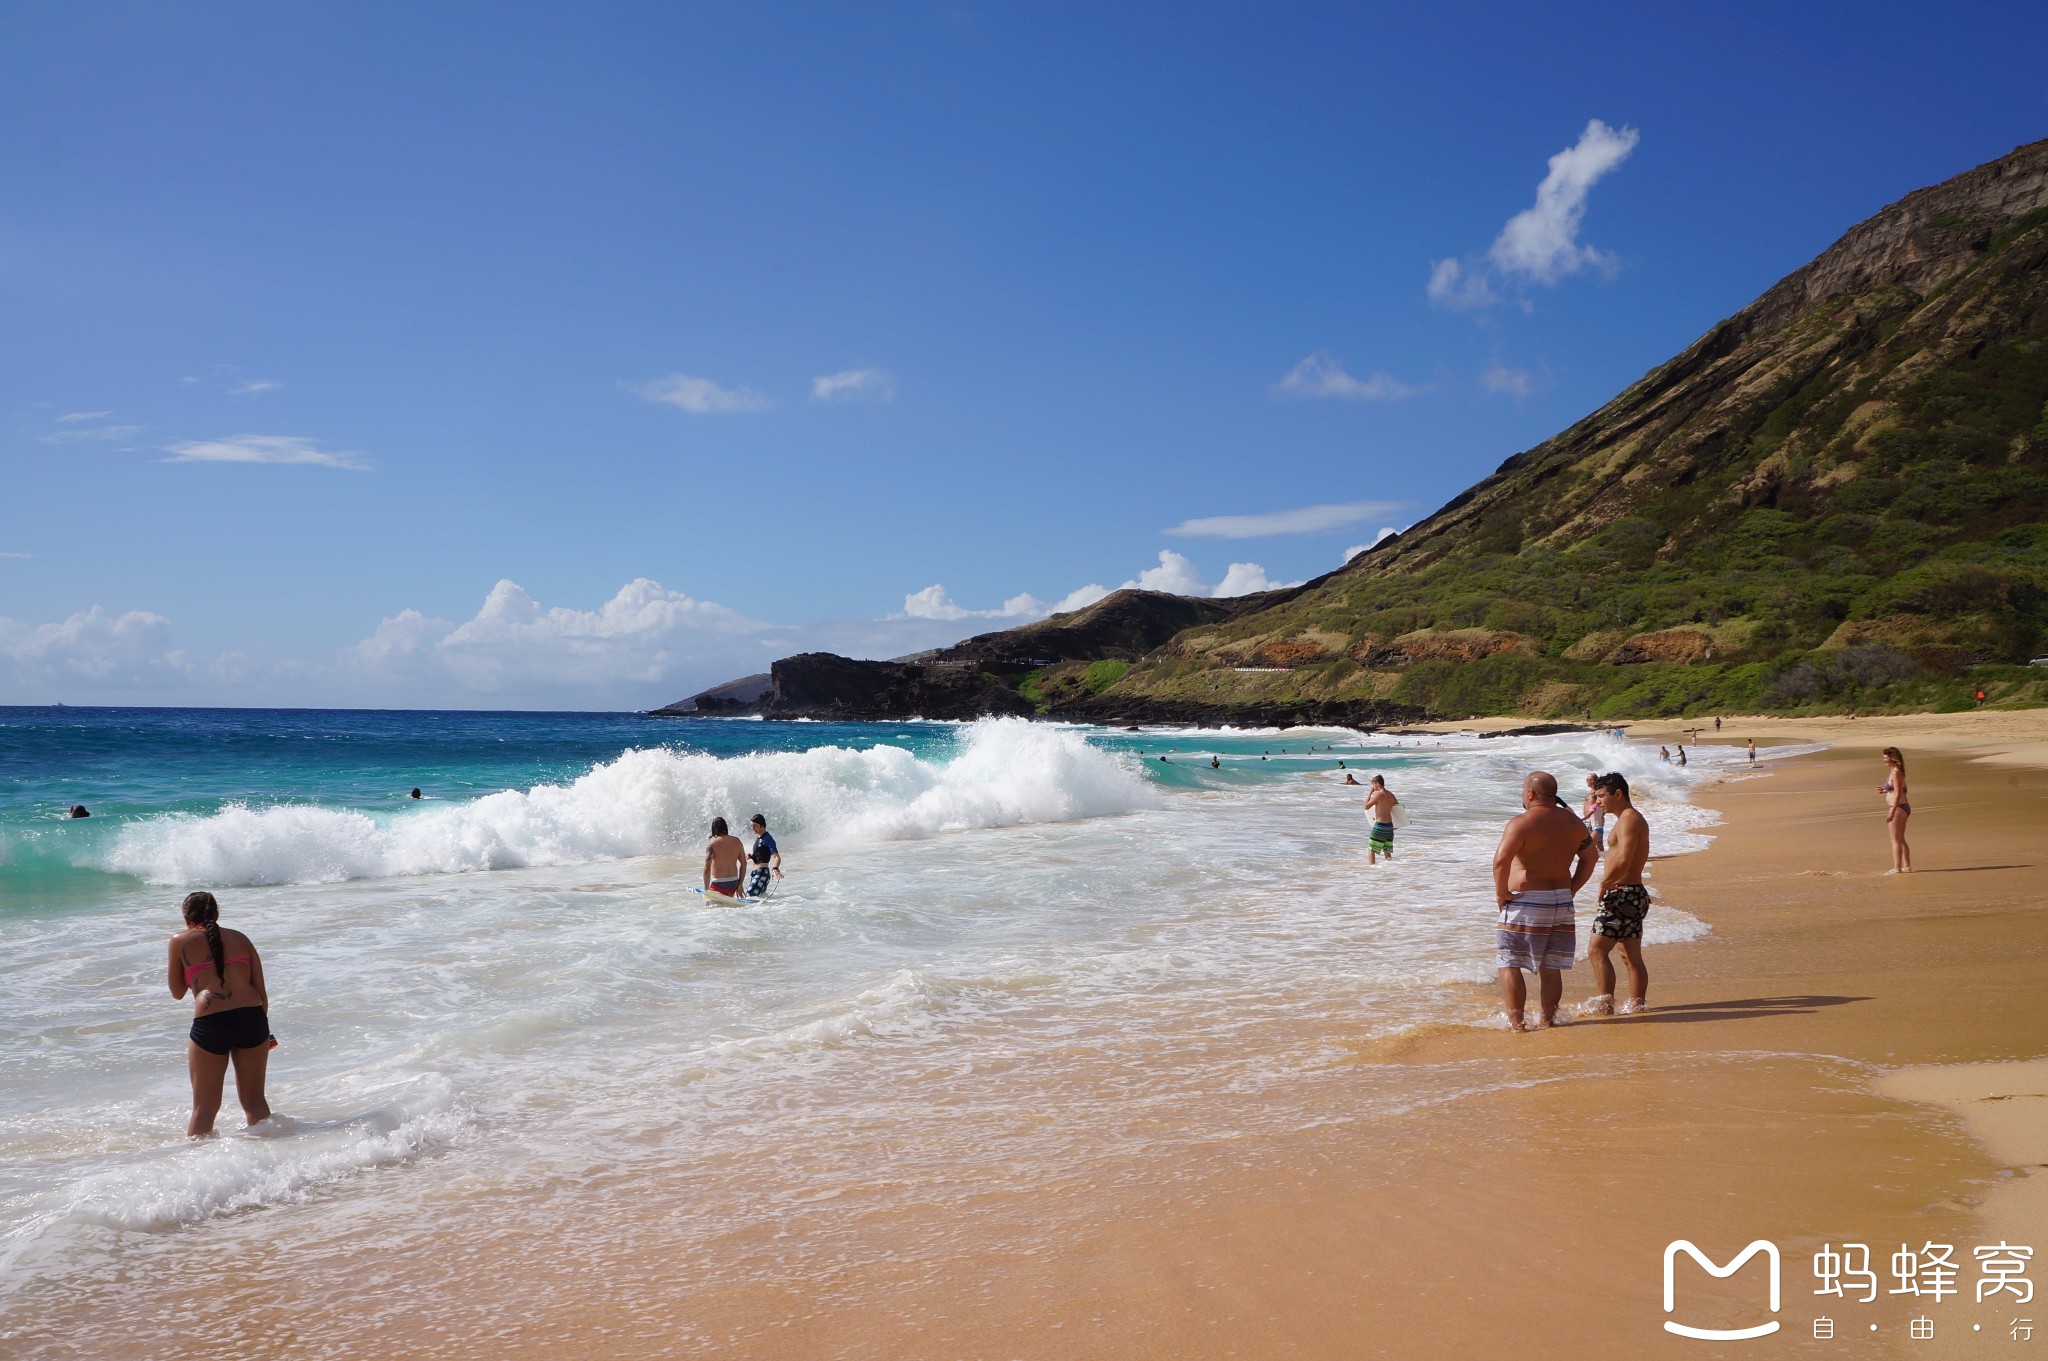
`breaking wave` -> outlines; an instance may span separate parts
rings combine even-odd
[[[631,750],[568,783],[495,793],[464,804],[377,814],[307,805],[229,806],[209,815],[164,815],[125,826],[92,866],[160,884],[250,885],[323,882],[584,863],[696,850],[712,817],[725,816],[734,823],[762,811],[776,832],[802,832],[814,843],[900,840],[959,830],[1074,820],[1159,806],[1161,799],[1134,759],[1095,748],[1075,732],[1013,719],[985,719],[962,729],[958,754],[944,763],[923,760],[899,746],[835,747],[724,758],[657,748]]]

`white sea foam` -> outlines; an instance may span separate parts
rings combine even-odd
[[[566,784],[497,793],[467,803],[381,815],[304,805],[230,806],[208,816],[165,815],[125,826],[95,866],[161,884],[241,885],[311,883],[586,863],[684,851],[701,845],[710,819],[766,812],[776,833],[803,833],[815,844],[910,839],[944,832],[1086,818],[1157,806],[1160,798],[1131,760],[1093,746],[1073,732],[997,718],[965,727],[955,759],[935,764],[897,746],[837,747],[723,758],[658,748],[631,750]]]
[[[471,1118],[466,1104],[447,1080],[429,1075],[390,1093],[370,1109],[335,1118],[312,1120],[278,1114],[262,1125],[205,1141],[143,1147],[103,1162],[76,1179],[59,1180],[23,1207],[0,1244],[0,1279],[12,1277],[93,1230],[163,1231],[253,1207],[302,1201],[332,1183],[370,1168],[402,1163],[447,1147],[458,1140]]]

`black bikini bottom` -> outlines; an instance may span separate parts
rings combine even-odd
[[[231,1050],[255,1048],[268,1044],[271,1038],[266,1007],[242,1007],[194,1017],[190,1031],[190,1040],[205,1051],[217,1055],[227,1055]]]

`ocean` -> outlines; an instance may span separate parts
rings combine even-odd
[[[1166,1150],[1318,1125],[1318,1076],[1418,1027],[1494,1025],[1490,856],[1526,770],[1549,768],[1571,792],[1596,768],[1628,773],[1661,856],[1704,846],[1712,816],[1687,801],[1689,788],[1737,765],[1734,749],[1698,748],[1684,771],[1613,735],[1388,737],[1337,731],[1108,731],[1011,720],[853,725],[650,719],[638,715],[0,708],[0,903],[10,1001],[0,1018],[0,1329],[10,1355],[85,1355],[78,1320],[117,1330],[143,1355],[193,1318],[224,1344],[248,1324],[170,1305],[196,1259],[223,1269],[289,1254],[311,1280],[374,1286],[375,1302],[327,1305],[320,1336],[340,1354],[395,1308],[452,1326],[508,1244],[564,1232],[622,1309],[653,1307],[624,1264],[654,1235],[676,1269],[769,1277],[858,1263],[877,1215],[933,1204],[1002,1206],[1027,1240],[1061,1212],[1062,1188],[1114,1182]],[[271,1126],[244,1133],[230,1086],[217,1140],[186,1141],[185,1004],[164,991],[164,952],[184,891],[202,886],[261,948],[272,996]],[[694,893],[708,820],[761,813],[779,840],[788,876],[758,906],[716,908]],[[1383,773],[1412,816],[1391,865],[1367,867],[1361,793],[1340,783]],[[1494,1077],[1390,1070],[1374,1099],[1395,1110]],[[371,1259],[399,1251],[445,1263],[448,1274],[375,1280]],[[1660,904],[1645,937],[1651,946],[1702,935],[1697,919]],[[944,1252],[938,1228],[888,1253]],[[517,1319],[510,1287],[493,1318]]]

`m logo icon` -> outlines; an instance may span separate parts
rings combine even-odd
[[[1675,1240],[1667,1245],[1663,1257],[1663,1296],[1665,1313],[1672,1313],[1675,1307],[1674,1261],[1682,1250],[1711,1276],[1724,1279],[1731,1276],[1758,1253],[1766,1254],[1769,1265],[1769,1307],[1772,1314],[1779,1311],[1781,1300],[1780,1254],[1775,1244],[1767,1240],[1754,1240],[1725,1266],[1717,1266],[1688,1240]],[[1777,1331],[1781,1325],[1775,1320],[1745,1329],[1701,1329],[1667,1320],[1662,1325],[1667,1332],[1686,1337],[1705,1340],[1737,1340],[1761,1337]]]

